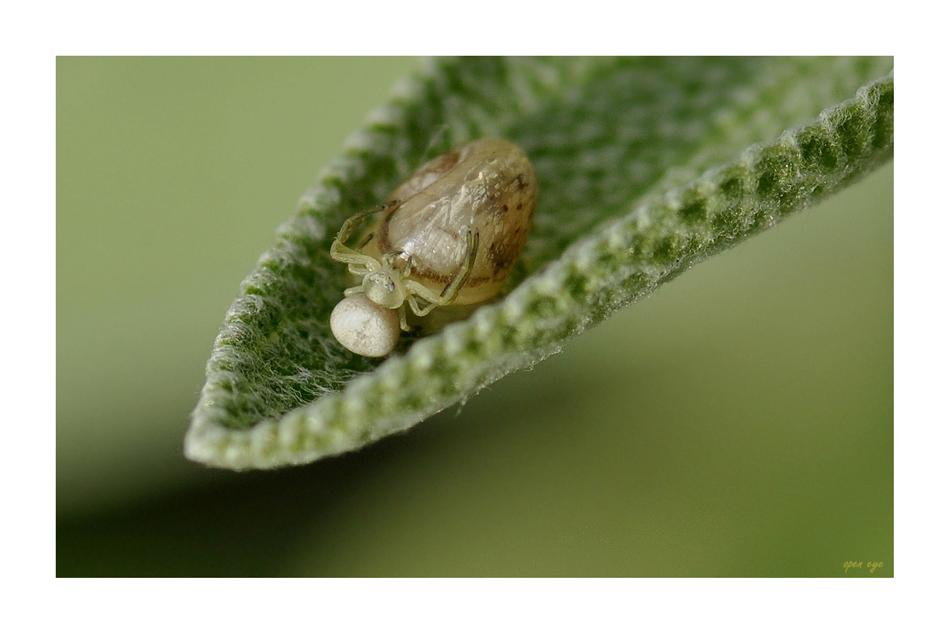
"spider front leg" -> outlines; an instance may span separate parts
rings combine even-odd
[[[420,283],[414,280],[406,280],[406,286],[410,293],[407,300],[416,316],[425,316],[437,306],[446,306],[455,301],[461,288],[467,280],[473,268],[477,253],[477,249],[479,240],[478,233],[470,228],[466,227],[467,236],[467,251],[465,259],[452,281],[444,288],[441,294],[437,294]],[[429,303],[425,306],[420,306],[418,298]]]
[[[357,213],[346,220],[337,235],[330,248],[331,257],[339,261],[346,261],[338,257],[349,254],[359,254],[359,252],[349,247],[345,246],[345,242],[349,240],[366,217],[392,208],[399,205],[399,201],[394,200],[377,208]]]
[[[456,298],[460,289],[467,280],[474,266],[479,240],[478,232],[466,226],[467,236],[467,252],[466,257],[460,269],[457,273],[455,278],[444,288],[441,294],[441,305],[446,305],[452,303]]]
[[[330,255],[332,259],[349,265],[350,272],[356,275],[364,275],[381,269],[379,264],[375,259],[345,245],[346,241],[350,239],[365,218],[373,214],[385,211],[399,204],[395,199],[386,204],[374,209],[355,214],[346,220],[337,235],[330,248]],[[360,248],[365,245],[366,240]]]

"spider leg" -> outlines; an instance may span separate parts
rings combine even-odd
[[[380,269],[381,267],[377,261],[372,257],[352,250],[342,245],[340,249],[335,251],[331,248],[331,256],[334,260],[348,264],[349,271],[355,275],[360,276]]]
[[[350,264],[365,264],[368,257],[345,245],[345,242],[351,238],[366,217],[392,208],[398,205],[398,201],[394,200],[377,208],[355,214],[345,221],[330,248],[330,255],[334,260]]]
[[[397,313],[399,318],[401,330],[408,332],[410,328],[407,322],[405,304],[403,304],[397,309]]]
[[[409,293],[407,301],[415,314],[420,317],[426,315],[438,306],[445,306],[452,303],[456,299],[461,288],[467,280],[472,270],[477,253],[478,241],[478,233],[467,228],[467,238],[468,246],[466,258],[453,280],[443,289],[442,293],[438,294],[414,280],[406,280],[405,284]],[[420,299],[428,303],[424,306],[419,304]]]
[[[406,281],[407,287],[410,292],[406,300],[415,315],[422,317],[426,315],[439,305],[440,297],[429,289],[414,281]],[[419,297],[428,303],[424,306],[420,306]]]
[[[473,268],[476,257],[479,240],[478,232],[466,226],[467,234],[467,254],[464,262],[454,278],[444,289],[441,294],[441,305],[446,305],[453,302],[456,298],[460,289],[467,280]]]

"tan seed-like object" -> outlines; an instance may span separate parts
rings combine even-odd
[[[391,193],[391,202],[379,209],[357,214],[346,221],[330,248],[331,258],[347,264],[350,272],[361,278],[361,285],[347,289],[334,314],[346,303],[347,311],[378,310],[365,302],[350,302],[351,298],[361,295],[381,309],[393,311],[401,329],[407,331],[406,305],[416,316],[423,317],[439,306],[479,304],[490,299],[500,291],[526,243],[537,199],[538,185],[533,166],[522,149],[502,138],[485,138],[466,144],[430,161]],[[350,343],[374,338],[378,335],[359,331],[373,320],[360,321],[351,315],[347,320],[331,320],[331,328],[338,341],[353,352],[366,356],[384,356],[393,350],[399,337],[379,337],[379,341],[393,341],[382,354],[368,354]],[[366,217],[382,211],[382,215],[357,249],[344,245]]]

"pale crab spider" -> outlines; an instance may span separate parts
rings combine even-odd
[[[348,288],[330,316],[331,332],[346,349],[364,356],[383,357],[395,349],[401,332],[418,325],[420,332],[433,332],[450,321],[463,318],[477,307],[498,295],[512,271],[527,240],[537,200],[538,183],[534,168],[523,150],[510,141],[497,137],[474,140],[426,163],[393,191],[387,205],[354,215],[345,221],[330,248],[331,259],[347,264],[349,271],[360,278],[360,285]],[[346,245],[369,215],[381,213],[380,219],[355,248]]]
[[[408,278],[412,271],[412,256],[403,252],[385,253],[378,259],[345,245],[367,216],[396,208],[400,202],[395,200],[379,208],[359,213],[345,221],[330,248],[330,258],[348,265],[349,273],[362,278],[361,285],[348,288],[344,291],[344,298],[334,310],[335,320],[331,315],[331,327],[336,337],[348,348],[365,356],[384,356],[394,347],[399,334],[388,311],[396,311],[400,330],[411,331],[406,316],[406,304],[419,318],[428,315],[434,308],[451,304],[470,275],[478,250],[478,233],[467,226],[462,228],[466,241],[466,255],[454,277],[441,292],[437,293],[415,280]],[[364,238],[360,249],[373,238],[372,233]],[[347,300],[358,294],[364,295],[372,304],[359,298]]]

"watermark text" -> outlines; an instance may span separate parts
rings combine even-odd
[[[875,562],[871,561],[865,562],[845,561],[843,566],[846,573],[853,571],[866,571],[872,575],[875,571],[883,566],[883,562]]]

